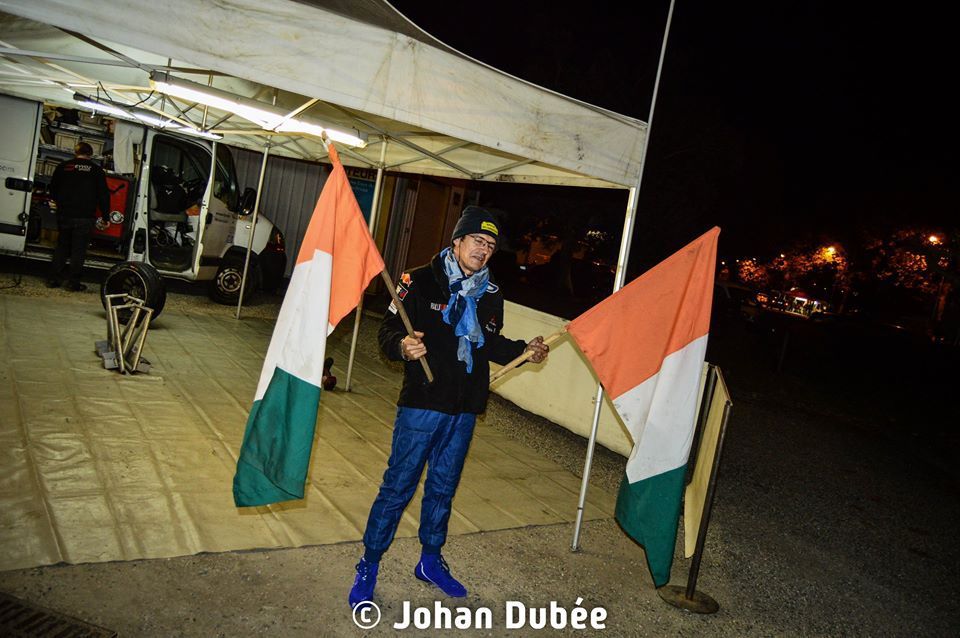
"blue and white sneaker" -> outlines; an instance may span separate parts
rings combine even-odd
[[[441,554],[423,554],[413,573],[417,579],[434,584],[448,596],[453,597],[467,597],[467,590],[461,583],[451,576],[449,567]]]
[[[356,567],[356,575],[354,583],[349,594],[349,601],[351,608],[355,608],[358,604],[373,600],[373,595],[376,584],[379,563],[369,563],[362,557]]]

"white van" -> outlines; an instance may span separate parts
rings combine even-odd
[[[236,303],[239,297],[246,249],[250,235],[255,191],[248,188],[241,196],[233,158],[228,147],[208,140],[118,121],[112,132],[89,115],[81,114],[82,121],[47,120],[41,103],[0,94],[0,176],[4,181],[0,204],[0,252],[50,261],[55,247],[56,229],[55,207],[45,190],[56,164],[73,156],[72,146],[81,140],[92,144],[97,156],[112,142],[114,161],[120,169],[120,156],[125,154],[131,173],[107,173],[111,196],[110,225],[95,228],[85,265],[110,269],[100,294],[126,292],[145,299],[158,315],[165,297],[162,276],[191,281],[208,281],[210,297],[221,303]],[[283,236],[273,223],[261,215],[258,219],[252,244],[246,291],[253,291],[265,281],[275,284],[282,278],[286,264]]]

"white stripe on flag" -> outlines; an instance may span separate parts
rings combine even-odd
[[[262,399],[277,367],[299,379],[318,387],[322,387],[323,365],[326,338],[332,330],[328,320],[331,294],[332,255],[316,249],[311,260],[299,263],[294,269],[277,321],[264,364],[254,400]]]
[[[613,400],[613,404],[633,437],[635,446],[626,466],[627,478],[632,483],[681,467],[687,460],[693,437],[700,374],[705,356],[708,335],[703,335],[664,359],[659,371],[640,384]]]

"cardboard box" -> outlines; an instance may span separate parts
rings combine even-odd
[[[56,160],[50,159],[43,159],[38,162],[38,174],[46,176],[52,176],[56,168],[60,162]]]
[[[97,126],[101,125],[101,120],[100,116],[92,113],[84,112],[80,111],[78,114],[78,119],[80,124],[87,125]]]
[[[45,228],[41,230],[41,235],[40,239],[42,244],[47,245],[54,245],[57,243],[58,235],[59,234],[58,230]]]
[[[55,145],[59,148],[73,152],[76,145],[80,140],[80,134],[63,132],[56,132],[54,138]]]

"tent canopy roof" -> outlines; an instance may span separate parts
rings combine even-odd
[[[384,166],[387,170],[480,180],[627,188],[636,185],[646,127],[643,122],[580,102],[505,74],[453,50],[420,29],[383,0],[235,0],[213,3],[202,0],[109,0],[82,4],[71,0],[0,0],[0,49],[0,92],[72,106],[74,92],[140,106],[225,135],[227,143],[260,150],[269,140],[272,154],[322,161],[326,154],[320,139],[308,135],[271,134],[230,113],[152,92],[148,74],[155,70],[268,104],[328,126],[369,136],[367,147],[340,151],[345,164],[377,167],[386,141]]]

